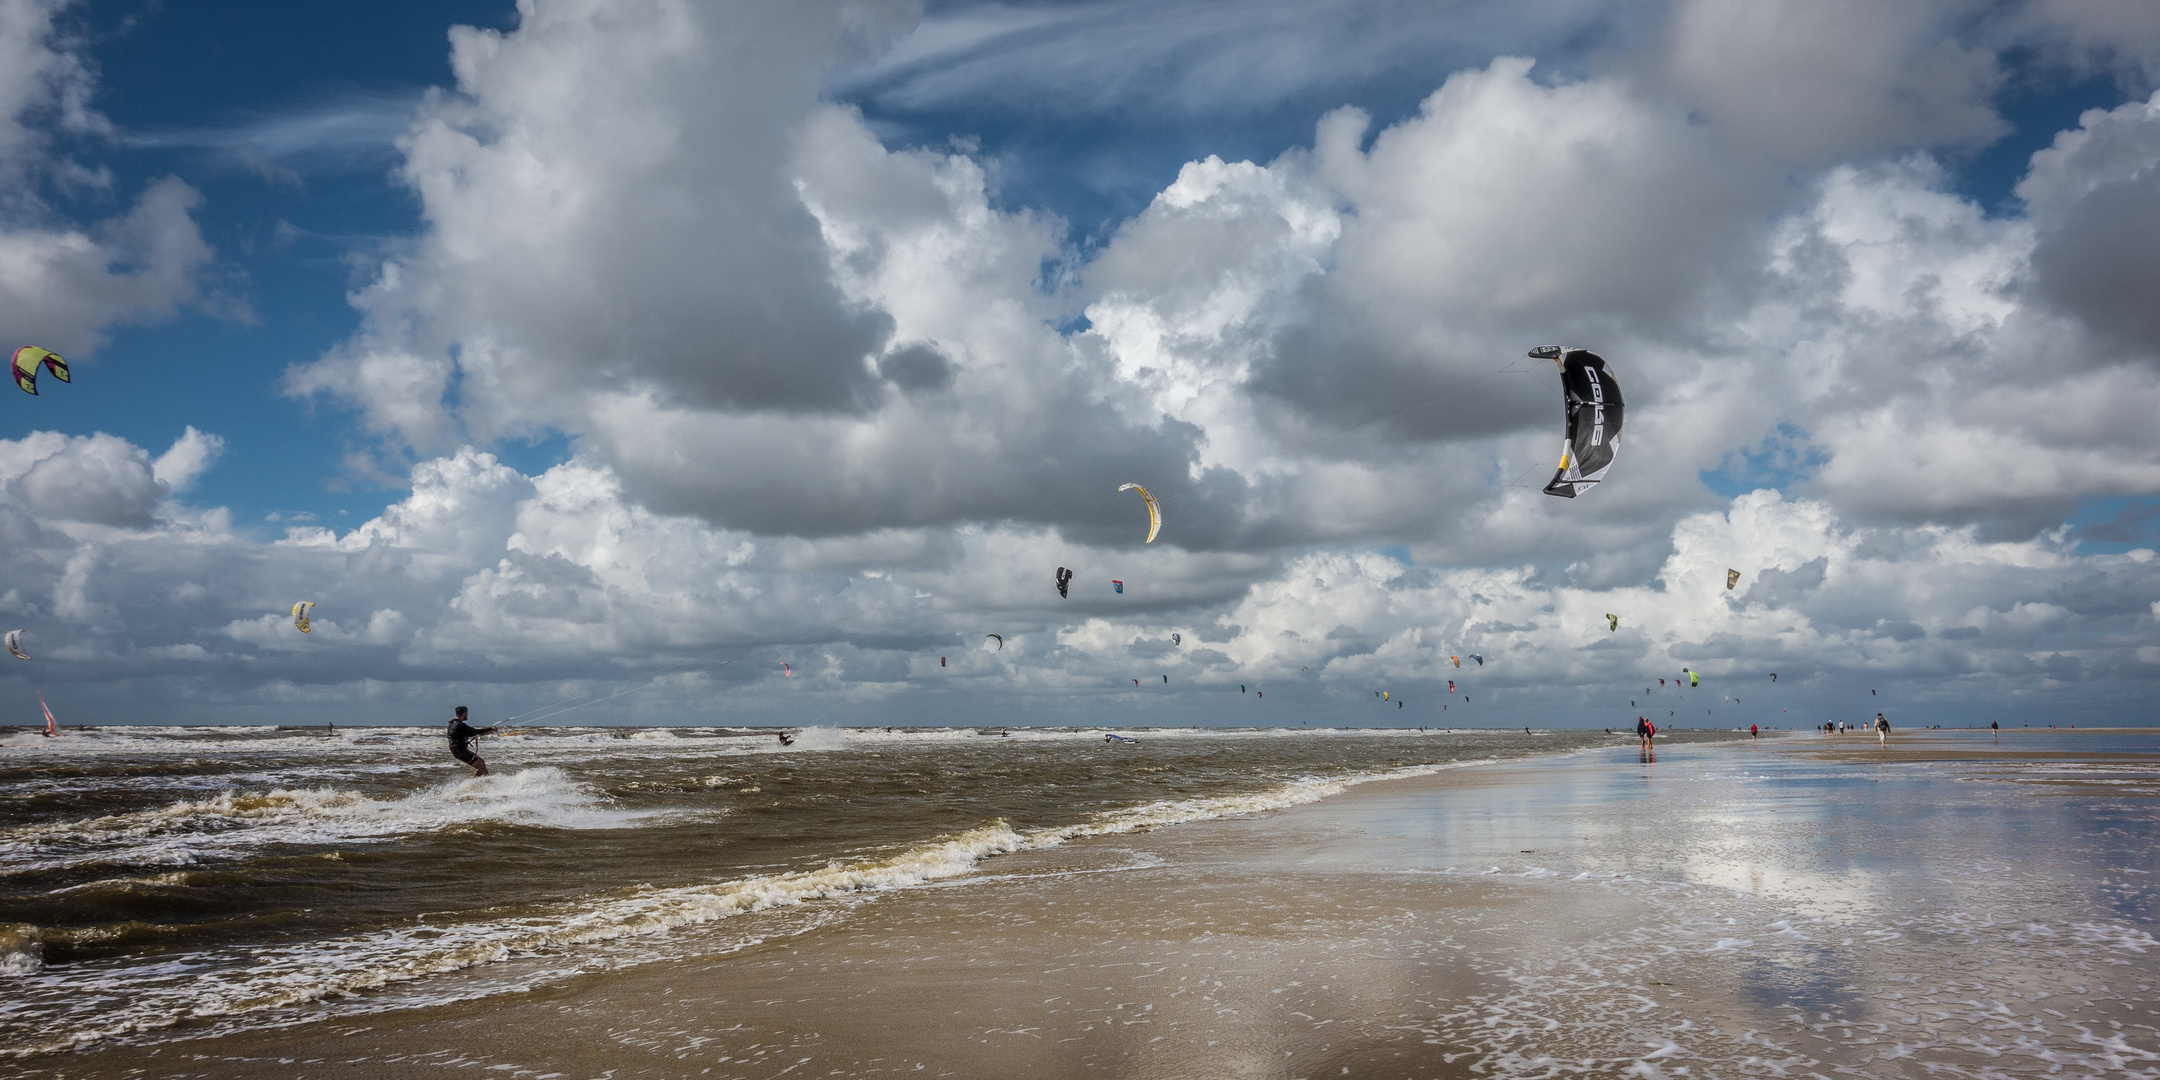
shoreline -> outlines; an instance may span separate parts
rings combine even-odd
[[[2015,1032],[2056,1054],[2082,1053],[2046,1008],[2089,1026],[2151,1010],[2147,997],[2080,1011],[2073,1000],[2078,950],[2109,966],[2108,982],[2152,983],[2160,952],[2137,923],[2114,925],[2060,889],[2074,846],[2033,851],[2031,874],[1967,873],[2017,851],[1953,849],[1976,813],[2047,814],[2045,825],[2077,834],[2077,819],[2004,786],[1974,786],[1914,757],[1888,779],[1798,739],[1672,744],[1656,765],[1636,762],[1630,746],[1369,781],[1320,802],[1001,855],[959,878],[860,898],[838,920],[732,953],[588,974],[502,997],[147,1046],[108,1045],[0,1065],[7,1076],[309,1076],[461,1066],[524,1076],[1024,1075],[1255,1076],[1487,1076],[1582,1062],[1592,1073],[1721,1061],[1738,1071],[1883,1066],[1862,1075],[1916,1075],[1915,1062],[1987,1068]],[[1887,819],[1934,838],[1941,865],[1913,865],[1912,838],[1874,826]],[[2150,1024],[2121,1035],[2115,1054],[2160,1056]],[[2112,930],[2070,946],[2072,915]],[[1929,923],[1933,910],[1985,913],[1983,921]],[[2048,921],[2066,926],[2045,942],[2018,939]],[[1947,1004],[1916,1009],[1927,992]]]

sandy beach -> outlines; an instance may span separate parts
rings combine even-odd
[[[852,902],[842,918],[802,919],[742,952],[584,976],[524,994],[147,1047],[112,1045],[0,1066],[8,1075],[46,1077],[426,1076],[468,1072],[520,1077],[1035,1076],[1223,1077],[2160,1075],[2153,808],[2160,772],[2151,737],[2033,738],[2004,752],[1981,735],[1932,733],[1868,761],[1855,738],[1668,746],[1647,764],[1629,747],[1371,783],[1315,804],[1000,857],[968,877]]]

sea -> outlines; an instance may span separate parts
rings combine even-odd
[[[1001,854],[1309,803],[1369,781],[1543,755],[1608,750],[1633,738],[1599,731],[1119,729],[1117,742],[1098,729],[804,728],[785,746],[771,728],[543,728],[479,741],[496,775],[478,779],[449,757],[442,728],[129,727],[0,734],[0,1055],[21,1057],[101,1044],[152,1043],[513,993],[577,975],[733,950],[828,925],[881,894],[960,876]]]

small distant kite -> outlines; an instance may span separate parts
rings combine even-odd
[[[1068,587],[1074,575],[1072,571],[1067,568],[1061,566],[1056,569],[1056,588],[1061,598],[1068,598]]]
[[[995,633],[986,634],[986,639],[995,639],[998,643],[998,651],[1002,651],[1005,645],[1002,635]]]
[[[1727,582],[1726,587],[1728,591],[1733,590],[1742,576],[1741,572],[1735,569],[1729,568],[1727,572]]]
[[[21,640],[24,630],[18,629],[7,632],[4,637],[5,645],[9,653],[19,660],[28,660],[32,658],[21,648]]]
[[[1180,647],[1182,642],[1181,634],[1175,632],[1171,635],[1174,648],[1175,647]]]
[[[1139,684],[1139,680],[1133,679],[1132,681],[1134,686],[1137,687]]]
[[[1450,659],[1454,667],[1460,669],[1460,657],[1451,655]]]
[[[1163,674],[1162,679],[1164,684],[1167,684],[1169,681],[1167,674]]]
[[[1124,591],[1124,582],[1121,580],[1113,579],[1111,583],[1115,593],[1122,595]]]
[[[1456,692],[1456,685],[1453,680],[1449,680],[1448,685],[1449,693],[1452,694]]]
[[[941,655],[940,660],[940,664],[941,668],[942,668],[947,666],[947,658]]]
[[[1479,666],[1483,666],[1485,660],[1481,655],[1475,654],[1469,654],[1471,659],[1475,661]]]
[[[1138,491],[1145,502],[1149,517],[1149,528],[1145,543],[1151,543],[1156,537],[1161,526],[1161,515],[1158,500],[1144,487],[1135,483],[1127,483],[1120,486],[1119,491],[1134,490]]]
[[[783,662],[783,677],[792,678],[792,670],[790,664]]]
[[[1774,673],[1770,673],[1770,680],[1774,683],[1776,682],[1778,677],[1776,672],[1772,672]]]
[[[23,346],[13,353],[13,373],[19,388],[30,395],[37,396],[36,382],[38,370],[42,366],[62,382],[72,382],[66,362],[62,357],[43,348],[32,346]]]
[[[312,607],[316,606],[314,602],[301,601],[295,604],[292,609],[292,620],[297,629],[303,633],[311,633],[311,628],[309,613]]]
[[[1609,632],[1617,630],[1619,619],[1617,615],[1612,613],[1606,613],[1605,617],[1609,620]]]

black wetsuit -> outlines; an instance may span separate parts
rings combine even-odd
[[[468,766],[472,764],[476,756],[471,748],[471,740],[481,735],[493,732],[494,728],[475,729],[461,719],[453,718],[449,721],[448,734],[451,755]]]

